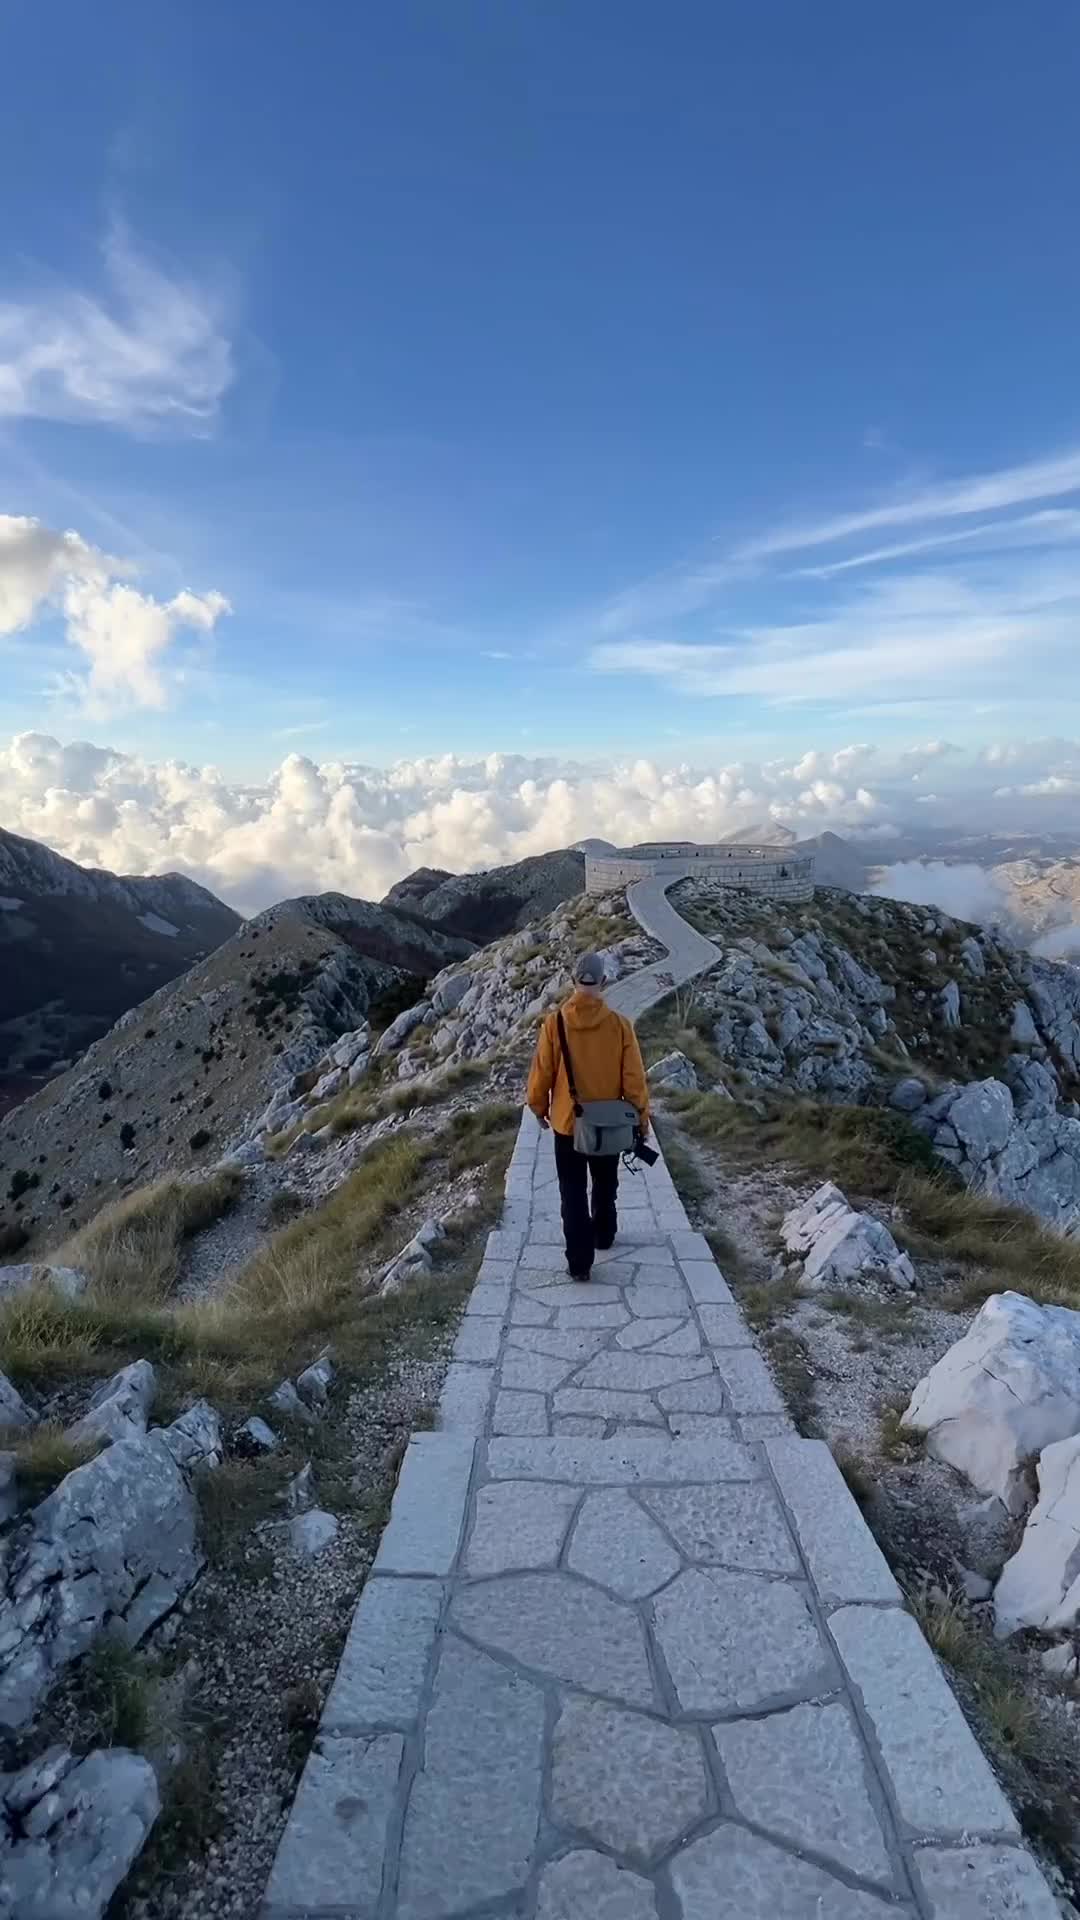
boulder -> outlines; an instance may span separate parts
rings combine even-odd
[[[473,983],[473,977],[468,971],[459,971],[440,981],[433,994],[431,1004],[435,1014],[441,1018],[455,1011],[460,1005]]]
[[[697,1072],[689,1058],[679,1050],[673,1050],[656,1062],[648,1071],[647,1079],[655,1089],[698,1091]]]
[[[996,1633],[1003,1638],[1025,1627],[1051,1632],[1072,1630],[1080,1617],[1080,1432],[1045,1447],[1037,1464],[1039,1498],[1028,1519],[1019,1548],[1005,1564],[994,1593]]]
[[[985,977],[986,970],[985,959],[982,949],[974,936],[967,936],[961,944],[959,951],[961,959],[968,970],[975,978],[981,979]]]
[[[428,1008],[428,1002],[420,1002],[400,1013],[396,1018],[385,1030],[376,1044],[374,1051],[376,1057],[381,1058],[399,1049],[416,1027],[423,1024]]]
[[[1043,1062],[1020,1053],[1009,1056],[1006,1069],[1016,1111],[1025,1121],[1034,1114],[1056,1114],[1060,1095],[1058,1080],[1052,1068]]]
[[[313,1508],[315,1500],[314,1476],[312,1464],[309,1460],[300,1471],[289,1480],[284,1491],[284,1500],[290,1514],[299,1514]]]
[[[0,1267],[0,1297],[24,1292],[34,1287],[50,1288],[69,1300],[78,1298],[89,1284],[89,1276],[80,1270],[46,1264],[23,1264]]]
[[[0,1911],[23,1920],[99,1920],[142,1847],[161,1809],[154,1769],[146,1759],[121,1747],[93,1751],[78,1762],[66,1748],[54,1748],[6,1780],[2,1801],[4,1818],[0,1819]]]
[[[417,1233],[384,1269],[380,1279],[379,1290],[381,1296],[390,1296],[403,1290],[410,1280],[432,1270],[431,1247],[444,1238],[444,1229],[435,1221],[429,1218],[421,1227]]]
[[[1039,1042],[1039,1032],[1030,1009],[1026,1002],[1022,1001],[1016,1003],[1013,1009],[1010,1037],[1015,1044],[1023,1046],[1036,1046]]]
[[[892,1088],[889,1095],[889,1105],[900,1112],[914,1112],[925,1104],[927,1097],[926,1087],[922,1081],[912,1076],[908,1076],[897,1081]]]
[[[1048,1445],[1080,1433],[1080,1311],[1039,1305],[1026,1296],[1011,1291],[989,1298],[965,1335],[949,1349],[916,1386],[901,1423],[906,1429],[926,1435],[927,1451],[964,1474],[981,1493],[996,1495],[1012,1513],[1022,1512],[1031,1494],[1030,1467]]]
[[[162,1430],[163,1438],[180,1465],[189,1471],[199,1468],[214,1468],[221,1464],[223,1456],[223,1441],[220,1417],[204,1398],[195,1403],[174,1421],[171,1426]]]
[[[941,1019],[947,1028],[959,1028],[961,1024],[961,1007],[959,987],[955,980],[949,980],[938,996],[938,1005]]]
[[[1012,1055],[1007,1069],[1017,1085],[1019,1112],[1009,1086],[993,1078],[960,1088],[953,1084],[916,1115],[915,1124],[930,1136],[936,1152],[949,1161],[974,1190],[1030,1211],[1062,1233],[1074,1232],[1080,1222],[1080,1122],[1051,1102],[1049,1070],[1036,1061],[1020,1061]]]
[[[0,1372],[0,1428],[25,1428],[33,1424],[34,1416],[14,1385],[4,1374]]]
[[[198,1544],[196,1505],[186,1472],[172,1452],[178,1440],[173,1429],[158,1429],[142,1437],[119,1440],[67,1476],[17,1530],[8,1555],[4,1593],[0,1598],[0,1727],[23,1727],[56,1677],[105,1631],[132,1647],[173,1608],[200,1572],[204,1561]]]
[[[267,1423],[258,1416],[251,1416],[237,1431],[235,1442],[236,1450],[242,1454],[257,1455],[276,1451],[280,1443],[278,1437]]]
[[[309,1105],[315,1106],[333,1099],[347,1084],[347,1069],[334,1066],[322,1075],[311,1090]]]
[[[287,1379],[281,1382],[269,1396],[269,1404],[288,1419],[293,1419],[310,1426],[316,1424],[317,1415],[301,1399],[293,1382]]]
[[[326,1404],[330,1387],[335,1377],[335,1368],[329,1353],[325,1352],[296,1378],[296,1388],[298,1395],[310,1408],[321,1408]]]
[[[338,1517],[321,1509],[313,1508],[294,1517],[288,1524],[288,1539],[292,1551],[305,1558],[312,1558],[329,1546],[336,1537],[339,1530]]]
[[[156,1389],[156,1374],[150,1362],[141,1360],[125,1367],[99,1388],[92,1397],[87,1413],[67,1430],[66,1438],[75,1445],[110,1444],[117,1441],[140,1437],[146,1433],[149,1415]]]
[[[871,1272],[905,1291],[914,1287],[914,1271],[907,1255],[901,1252],[887,1228],[873,1216],[852,1210],[839,1188],[826,1182],[804,1204],[785,1215],[780,1232],[788,1251],[798,1255],[803,1263],[799,1291],[809,1293],[854,1280]]]

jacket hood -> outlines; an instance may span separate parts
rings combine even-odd
[[[569,1032],[589,1030],[598,1026],[612,1015],[612,1011],[603,999],[597,999],[575,992],[562,1006],[561,1010]]]

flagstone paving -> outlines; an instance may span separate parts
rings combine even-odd
[[[505,1223],[492,1235],[448,1373],[438,1430],[412,1438],[373,1572],[365,1588],[270,1881],[263,1920],[866,1920],[1055,1920],[1059,1908],[1020,1839],[1018,1825],[826,1447],[798,1436],[704,1237],[691,1231],[664,1163],[621,1181],[619,1240],[586,1286],[569,1282],[561,1255],[552,1139],[526,1112],[507,1178]],[[698,947],[681,954],[650,894],[640,912],[673,950],[658,972],[701,969]],[[647,983],[635,975],[633,1011],[642,1010]]]

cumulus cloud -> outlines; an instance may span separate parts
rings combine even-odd
[[[423,864],[462,870],[513,861],[593,834],[620,844],[653,837],[708,839],[756,825],[779,825],[807,835],[827,825],[866,824],[875,804],[869,790],[834,777],[805,784],[789,769],[738,763],[708,770],[661,767],[646,759],[588,768],[519,755],[492,754],[472,761],[450,755],[410,760],[385,768],[317,762],[298,753],[289,754],[262,787],[231,784],[217,769],[170,762],[155,764],[87,743],[64,745],[45,733],[18,735],[0,755],[0,816],[11,829],[41,839],[73,859],[122,871],[184,870],[241,907],[251,910],[290,893],[332,889],[375,898],[412,867]]]
[[[992,874],[971,863],[950,864],[938,861],[906,861],[887,867],[872,891],[889,898],[940,909],[959,919],[983,923],[1004,922],[1012,917],[1007,892]]]
[[[56,532],[25,516],[0,515],[0,636],[25,629],[46,612],[59,612],[65,621],[65,638],[82,664],[68,675],[68,686],[93,705],[113,711],[119,702],[144,707],[164,707],[168,690],[164,670],[168,652],[182,629],[208,633],[230,606],[225,597],[214,591],[200,595],[185,589],[163,602],[125,582],[131,567],[90,545],[74,532]]]
[[[77,423],[99,423],[139,432],[168,431],[200,434],[210,430],[235,371],[220,298],[188,278],[169,274],[140,254],[123,225],[115,224],[103,245],[105,288],[100,294],[55,284],[20,299],[0,300],[0,418],[26,417]]]
[[[383,767],[324,761],[292,751],[261,785],[238,784],[215,767],[150,761],[85,741],[64,744],[46,733],[23,733],[0,749],[0,821],[80,862],[123,872],[183,871],[248,912],[291,894],[330,890],[376,899],[410,869],[422,865],[465,871],[510,862],[594,836],[621,845],[647,839],[713,839],[729,834],[785,830],[802,839],[830,829],[879,845],[886,860],[892,840],[913,834],[910,775],[901,761],[867,747],[808,752],[792,762],[662,766],[646,758],[590,765],[517,754],[417,757]],[[975,919],[1007,919],[1008,899],[977,866],[905,860],[887,868],[880,891]],[[984,787],[969,791],[969,805],[979,824],[985,824],[987,799]],[[874,787],[864,784],[858,770],[875,765]],[[1035,811],[1055,805],[1045,798],[1027,803]]]

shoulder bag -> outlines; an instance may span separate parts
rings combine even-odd
[[[581,1102],[578,1097],[563,1016],[561,1010],[556,1014],[559,1040],[575,1117],[574,1142],[576,1151],[589,1156],[617,1156],[633,1149],[638,1127],[638,1113],[631,1104],[622,1099],[614,1100]]]

